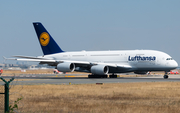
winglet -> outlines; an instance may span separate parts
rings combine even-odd
[[[48,32],[40,22],[35,22],[33,23],[37,36],[39,41],[43,52],[45,54],[43,55],[53,54],[57,53],[64,52],[58,45],[51,36]]]
[[[7,58],[3,56],[4,60],[8,59]]]

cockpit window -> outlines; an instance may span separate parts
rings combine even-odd
[[[174,60],[172,58],[168,58],[165,60]]]

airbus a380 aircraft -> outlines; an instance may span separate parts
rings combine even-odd
[[[110,74],[109,77],[111,78],[115,78],[117,77],[116,73],[135,72],[133,73],[140,74],[144,74],[148,72],[149,71],[164,71],[165,73],[164,78],[168,78],[167,72],[168,72],[173,69],[177,68],[178,64],[177,63],[172,57],[167,54],[163,52],[152,50],[133,50],[111,51],[88,51],[70,52],[66,52],[61,49],[54,40],[41,23],[37,22],[33,23],[33,24],[44,55],[42,56],[37,57],[21,56],[14,56],[19,58],[13,60],[24,61],[36,61],[41,63],[39,64],[47,64],[51,66],[56,66],[57,70],[63,72],[74,72],[72,71],[84,72],[93,73],[87,77],[92,78],[107,78],[107,75]]]

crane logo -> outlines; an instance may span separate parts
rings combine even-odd
[[[39,39],[42,46],[47,46],[50,40],[50,37],[48,33],[45,32],[41,33],[41,34]]]

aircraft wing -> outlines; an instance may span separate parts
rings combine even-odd
[[[64,60],[56,60],[47,58],[39,57],[24,56],[13,56],[16,57],[20,57],[18,58],[8,58],[4,57],[5,60],[10,60],[25,61],[40,62],[44,63],[42,62],[47,63],[58,63],[69,62],[77,64],[91,64],[89,62],[85,61],[78,61]]]
[[[94,62],[82,61],[65,60],[57,60],[46,58],[40,57],[24,56],[13,56],[15,57],[19,57],[17,58],[5,58],[4,56],[4,59],[9,60],[25,61],[38,62],[40,62],[40,64],[49,64],[55,66],[60,63],[68,62],[73,63],[76,65],[77,64],[78,66],[85,65],[92,65],[90,66],[97,65],[103,65],[111,67],[128,69],[133,67],[129,66],[131,65],[126,65],[122,64],[121,66],[121,64],[107,63]]]
[[[123,64],[119,64],[109,63],[94,63],[92,64],[100,65],[104,65],[112,67],[125,68],[132,68],[132,66]]]

